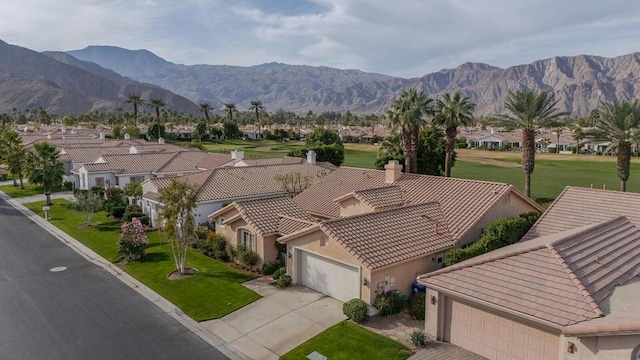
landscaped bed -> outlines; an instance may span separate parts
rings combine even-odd
[[[193,250],[188,251],[187,266],[198,269],[197,275],[183,280],[169,280],[167,276],[175,267],[170,247],[160,232],[147,232],[149,240],[144,258],[140,261],[118,264],[124,270],[171,302],[196,321],[201,321],[218,318],[230,313],[260,298],[258,294],[244,287],[240,283],[253,279],[253,277],[233,267],[205,256]],[[103,211],[97,212],[91,221],[100,223],[96,226],[77,228],[84,222],[82,213],[67,208],[68,200],[55,200],[50,210],[50,222],[109,261],[117,263],[120,259],[117,242],[121,221],[108,218]],[[44,215],[42,208],[44,201],[26,204],[27,208],[42,216]]]
[[[315,351],[332,360],[351,360],[355,359],[372,360],[378,360],[396,359],[401,360],[409,358],[414,352],[404,345],[386,337],[372,332],[350,321],[343,321],[319,334],[301,345],[295,348],[280,358],[282,360],[306,359],[307,354]]]

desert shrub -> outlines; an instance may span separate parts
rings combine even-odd
[[[256,265],[258,261],[258,255],[248,247],[242,244],[237,246],[236,253],[237,251],[236,258],[239,263],[243,265],[248,267],[252,267]]]
[[[279,288],[283,288],[288,286],[291,284],[292,280],[291,276],[285,274],[285,275],[280,276],[276,282],[276,284]]]
[[[425,320],[425,300],[426,298],[425,293],[419,292],[413,296],[409,302],[409,312],[412,317],[416,320]]]
[[[415,330],[410,336],[411,343],[417,348],[422,348],[428,346],[430,342],[426,339],[424,332],[419,330]]]
[[[139,205],[135,204],[129,204],[131,205],[127,205],[126,208],[125,207],[127,213],[138,213],[142,212],[142,210]]]
[[[261,273],[264,275],[271,275],[275,272],[280,268],[280,262],[278,261],[268,261],[263,264]]]
[[[529,212],[518,216],[495,220],[485,227],[485,233],[478,241],[463,249],[453,249],[446,252],[444,262],[446,267],[471,258],[517,242],[522,238],[533,225],[540,215],[534,212]]]
[[[276,280],[277,280],[282,276],[286,274],[286,269],[285,267],[281,267],[272,274],[273,279]]]
[[[209,225],[205,223],[203,224],[198,224],[195,229],[196,235],[198,239],[208,239],[211,232],[212,234],[213,230],[209,227]]]
[[[356,322],[361,322],[365,320],[367,312],[367,307],[365,302],[360,299],[355,298],[350,300],[343,304],[343,311],[344,315]]]
[[[380,312],[380,314],[384,316],[398,313],[402,308],[404,300],[404,296],[401,292],[392,290],[384,293],[378,294],[375,300],[374,305]]]

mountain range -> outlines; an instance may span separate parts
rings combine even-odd
[[[93,110],[111,110],[117,107],[127,108],[124,103],[127,94],[134,92],[141,94],[143,98],[163,98],[169,109],[192,113],[198,112],[198,102],[208,101],[219,110],[226,103],[235,103],[240,110],[246,110],[252,100],[260,100],[269,112],[279,108],[300,113],[330,111],[361,113],[384,113],[403,91],[413,87],[435,97],[447,92],[460,90],[477,104],[475,116],[498,114],[504,112],[504,100],[509,91],[524,89],[546,89],[552,91],[559,101],[559,108],[578,116],[586,115],[603,101],[639,98],[640,94],[640,52],[612,58],[585,55],[551,58],[504,69],[480,63],[465,63],[453,69],[446,69],[417,78],[401,78],[355,70],[343,70],[319,66],[290,65],[275,63],[246,67],[222,65],[180,65],[165,60],[146,50],[130,50],[109,46],[90,46],[81,50],[39,53],[0,41],[0,113],[14,107],[21,109],[35,104],[59,113],[81,113]]]

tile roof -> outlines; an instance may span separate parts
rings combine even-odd
[[[529,240],[541,236],[608,219],[614,216],[625,216],[635,225],[640,226],[640,194],[636,193],[576,187],[566,187],[564,190],[548,208],[523,238],[523,240]]]
[[[511,245],[435,272],[419,276],[420,282],[444,291],[467,296],[489,304],[522,313],[562,327],[602,316],[601,306],[616,286],[624,284],[640,274],[640,230],[624,217],[617,217],[610,220],[583,226]]]
[[[449,229],[454,239],[458,239],[469,229],[498,201],[510,192],[530,203],[535,208],[542,210],[539,206],[526,197],[511,185],[473,180],[403,173],[400,178],[392,184],[385,184],[385,170],[373,170],[344,167],[340,167],[318,183],[294,198],[299,205],[311,214],[331,218],[336,218],[340,216],[340,206],[334,200],[350,193],[360,191],[360,196],[372,195],[381,190],[372,190],[387,186],[391,186],[401,189],[403,204],[411,204],[438,201],[445,217],[449,223]],[[395,190],[384,191],[386,200],[381,200],[383,204],[398,201]],[[372,196],[365,197],[373,202]],[[373,191],[368,193],[361,190],[369,190]]]
[[[200,185],[198,191],[198,201],[200,202],[229,199],[271,194],[280,195],[285,193],[281,181],[277,179],[281,174],[299,173],[303,176],[309,176],[315,184],[331,170],[316,165],[302,164],[287,164],[281,165],[238,167],[224,167],[185,176],[187,180],[197,178]],[[154,184],[159,190],[168,185],[171,179],[166,180],[154,179]]]
[[[450,234],[438,203],[432,202],[413,205],[409,205],[382,211],[337,219],[327,220],[320,223],[319,228],[334,239],[365,266],[370,269],[379,268],[399,262],[445,250],[453,247],[454,243]]]
[[[374,209],[379,209],[394,206],[399,206],[403,204],[403,196],[402,189],[398,186],[388,186],[384,187],[361,190],[357,190],[353,192],[353,196],[369,205]]]
[[[282,222],[283,230],[290,231],[301,226],[301,221],[306,224],[305,228],[314,225],[314,219],[298,206],[287,196],[272,197],[257,199],[236,201],[232,204],[238,211],[240,216],[257,231],[261,235],[280,233],[281,216],[286,216],[289,221]],[[216,214],[222,212],[221,210],[211,215],[213,217],[217,216]],[[291,219],[296,219],[295,224],[292,223]]]
[[[278,226],[278,231],[280,234],[287,235],[301,230],[317,224],[311,217],[311,221],[306,221],[288,216],[280,215]]]

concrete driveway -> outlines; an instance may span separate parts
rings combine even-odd
[[[269,283],[268,278],[260,278],[244,284],[264,297],[220,319],[203,322],[201,324],[249,359],[278,359],[282,355],[328,328],[346,319],[342,312],[342,302],[302,286],[294,286],[283,289],[279,289]]]

